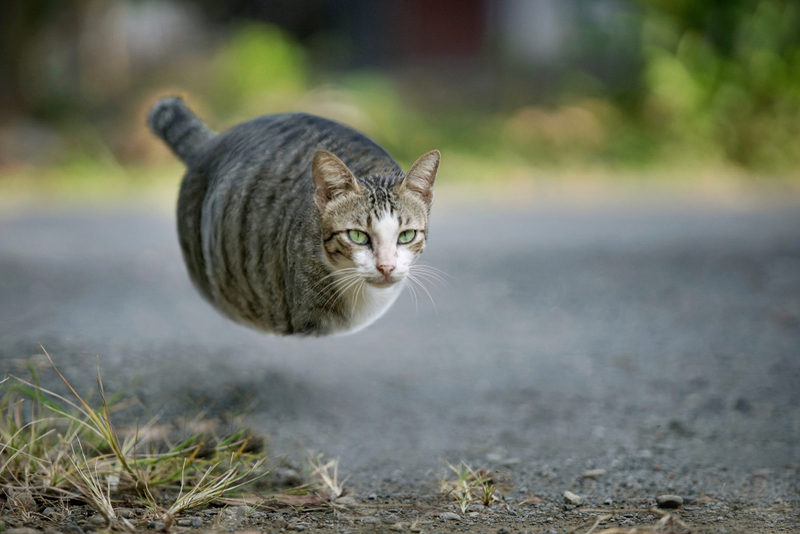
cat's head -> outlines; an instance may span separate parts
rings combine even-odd
[[[368,176],[358,180],[341,160],[329,151],[320,150],[314,155],[312,170],[315,189],[315,202],[320,215],[325,258],[330,267],[347,274],[348,279],[365,281],[376,287],[388,287],[404,279],[412,265],[425,248],[428,224],[428,215],[433,199],[433,186],[440,159],[439,150],[433,150],[420,157],[402,179],[392,176]]]

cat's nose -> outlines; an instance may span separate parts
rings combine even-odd
[[[380,265],[377,265],[377,269],[385,276],[387,277],[394,271],[395,267],[394,265],[384,264]]]

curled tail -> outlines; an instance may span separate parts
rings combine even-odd
[[[161,99],[152,107],[148,115],[147,122],[151,130],[166,143],[175,154],[185,163],[189,163],[200,149],[216,134],[212,131],[189,109],[181,98],[173,96]]]

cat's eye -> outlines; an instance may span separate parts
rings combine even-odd
[[[353,242],[360,245],[366,244],[368,240],[367,234],[361,231],[357,230],[349,230],[348,235]]]
[[[416,230],[406,230],[399,235],[398,242],[401,244],[406,244],[410,242],[415,238],[416,234]]]

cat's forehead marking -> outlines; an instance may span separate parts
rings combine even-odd
[[[388,210],[387,210],[380,214],[372,226],[373,231],[381,242],[394,242],[396,239],[399,232],[399,222],[396,216]]]

